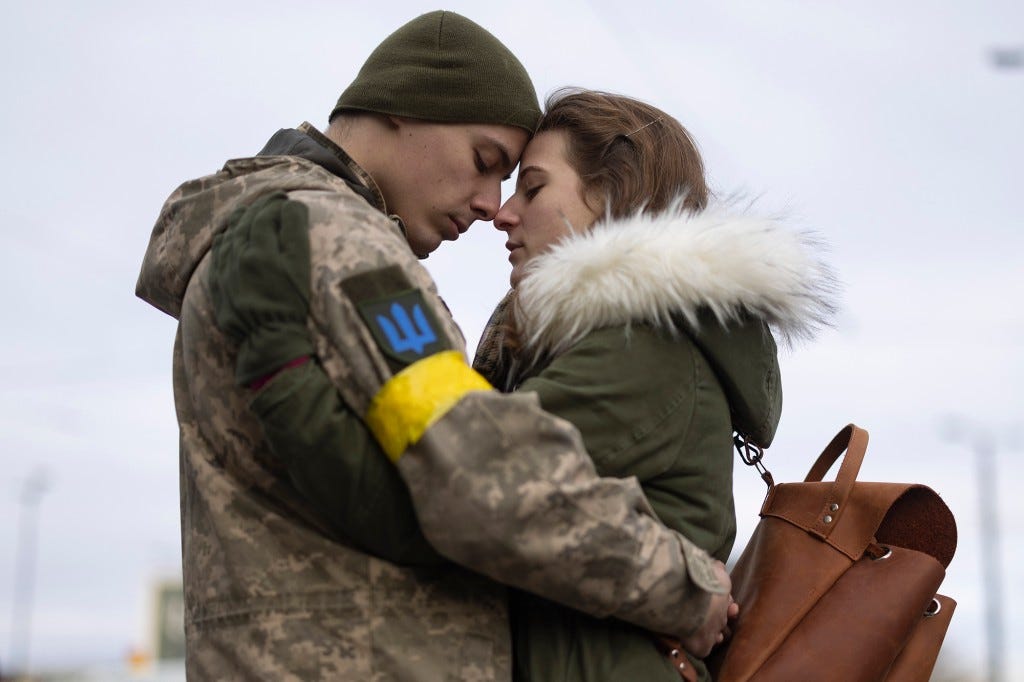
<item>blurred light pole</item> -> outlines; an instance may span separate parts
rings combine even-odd
[[[996,496],[996,451],[995,440],[989,430],[975,426],[966,427],[963,421],[956,417],[950,417],[947,422],[946,435],[951,442],[969,442],[975,453],[981,525],[982,563],[986,608],[986,630],[988,679],[994,682],[1002,682],[1004,678],[1004,634],[1002,608],[1002,579],[1000,541]],[[1024,46],[1007,47],[1007,46],[989,48],[988,53],[991,66],[998,71],[1024,72]]]
[[[11,628],[10,671],[25,675],[29,673],[30,657],[32,604],[35,573],[35,563],[38,532],[38,512],[40,500],[50,486],[45,470],[38,469],[23,482],[19,499],[19,515],[18,533],[15,554],[15,578]]]
[[[997,508],[995,448],[993,440],[987,432],[974,433],[973,444],[977,465],[978,487],[980,504],[983,574],[986,587],[986,637],[988,644],[988,663],[989,681],[1000,682],[1004,679],[1004,654],[1002,602],[1002,579],[999,522]]]
[[[989,58],[992,66],[998,70],[1019,70],[1024,69],[1024,47],[994,47],[989,50]]]
[[[975,425],[968,426],[964,421],[954,416],[946,420],[943,431],[946,438],[951,442],[968,444],[975,454],[977,486],[979,501],[981,553],[983,584],[985,599],[985,619],[987,679],[991,682],[1003,682],[1005,661],[1003,613],[1003,591],[997,494],[996,450],[995,439],[989,430]]]

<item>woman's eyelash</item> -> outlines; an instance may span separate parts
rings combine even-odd
[[[525,190],[524,194],[527,199],[533,199],[544,185],[537,185],[526,190]]]

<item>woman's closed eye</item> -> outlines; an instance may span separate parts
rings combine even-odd
[[[539,192],[544,186],[543,184],[539,184],[528,188],[524,190],[524,195],[527,200],[531,200],[536,197]]]

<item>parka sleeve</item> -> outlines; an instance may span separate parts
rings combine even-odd
[[[637,324],[628,332],[621,325],[592,331],[517,389],[536,393],[543,409],[576,424],[600,476],[636,476],[659,519],[723,561],[728,557],[736,531],[732,489],[732,431],[729,406],[715,378],[688,337]]]

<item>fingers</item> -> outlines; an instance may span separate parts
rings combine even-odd
[[[696,639],[694,638],[688,638],[682,642],[684,649],[689,653],[698,658],[704,658],[709,654],[715,643],[707,638]]]
[[[305,204],[295,201],[286,201],[281,208],[278,238],[278,248],[289,267],[289,272],[297,276],[295,283],[303,297],[308,299],[310,260],[309,225],[309,211]]]
[[[238,226],[248,207],[246,206],[239,206],[234,209],[228,218],[225,230],[218,234],[216,238],[220,238],[225,235],[234,233],[239,229]]]
[[[279,191],[260,198],[250,205],[237,207],[229,216],[226,228],[214,238],[215,244],[220,243],[222,250],[230,241],[242,245],[245,250],[254,249],[262,253],[285,253],[292,257],[308,259],[309,252],[308,239],[308,209],[303,203],[288,200],[286,193]]]
[[[282,190],[258,198],[249,204],[236,208],[230,215],[227,222],[227,226],[223,232],[226,239],[249,246],[255,238],[260,238],[258,245],[265,248],[267,244],[262,238],[266,231],[265,225],[269,222],[275,224],[278,218],[274,215],[278,210],[277,205],[288,198]]]
[[[688,638],[683,641],[684,648],[690,653],[698,657],[705,657],[714,646],[724,641],[726,630],[728,626],[728,615],[734,604],[730,594],[715,594],[710,601],[704,623],[698,632],[694,633]]]
[[[230,277],[236,269],[236,242],[222,232],[215,237],[211,250],[210,285],[212,298],[216,303],[222,299],[221,290],[222,278]]]
[[[249,231],[248,247],[262,254],[273,254],[279,251],[277,234],[279,229],[282,204],[286,202],[285,198],[272,195],[254,205],[251,210],[242,220],[242,225],[248,220],[251,224]]]
[[[253,202],[238,207],[230,214],[224,234],[231,239],[247,244],[251,239],[251,233],[254,221],[267,204],[274,199],[276,195],[284,196],[280,191],[257,199]]]

